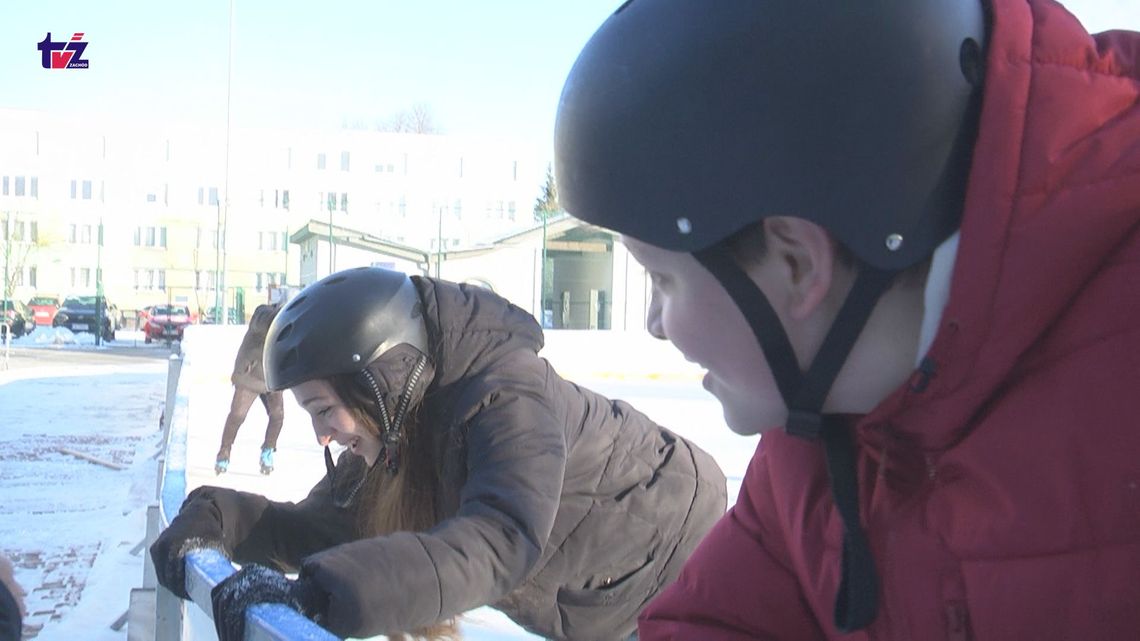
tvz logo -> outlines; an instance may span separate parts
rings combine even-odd
[[[82,41],[84,33],[80,32],[74,33],[69,42],[56,42],[51,39],[51,34],[49,31],[44,40],[37,44],[37,48],[41,53],[41,64],[44,69],[64,69],[89,68],[89,61],[83,58],[84,51],[88,44]]]

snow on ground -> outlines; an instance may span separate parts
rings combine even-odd
[[[144,554],[136,548],[145,535],[145,507],[155,499],[160,437],[158,423],[164,401],[167,363],[160,359],[115,366],[34,367],[0,372],[0,422],[7,427],[0,436],[0,551],[15,560],[17,580],[29,591],[29,622],[37,640],[126,640],[126,627],[116,631],[109,626],[127,609],[129,589],[141,586]],[[724,424],[717,402],[699,386],[699,373],[664,342],[617,332],[549,332],[544,354],[567,378],[614,398],[621,398],[713,454],[729,478],[729,500],[733,500],[757,439],[735,436]],[[279,501],[302,498],[323,473],[323,463],[306,414],[286,395],[286,416],[272,476],[259,475],[257,459],[266,421],[264,410],[256,402],[234,445],[229,474],[215,476],[213,462],[232,392],[228,377],[244,327],[194,326],[186,336],[184,365],[179,390],[188,427],[186,462],[188,489],[207,483],[261,493]],[[535,639],[489,607],[466,614],[461,625],[467,641]],[[94,349],[92,336],[42,328],[14,342],[14,346],[83,351]],[[189,626],[195,639],[213,639],[212,625],[196,607],[189,607]],[[141,333],[119,331],[113,346],[165,350],[159,345],[143,345]],[[115,469],[60,452],[62,446],[126,468]]]

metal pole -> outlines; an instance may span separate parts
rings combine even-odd
[[[0,309],[0,329],[3,333],[4,357],[4,369],[7,369],[9,348],[11,339],[11,327],[8,323],[9,289],[9,268],[11,241],[11,210],[5,212],[4,247],[5,247],[4,278],[1,296],[3,303]]]
[[[231,148],[230,140],[232,115],[231,110],[231,99],[234,28],[234,0],[229,1],[228,46],[227,79],[225,155],[224,195],[225,207],[225,214],[220,232],[221,240],[221,265],[219,290],[223,301],[225,300],[226,240],[228,233],[228,217],[230,204],[229,191]],[[228,324],[228,314],[218,324]]]
[[[95,345],[99,347],[102,343],[103,325],[105,310],[105,304],[102,284],[101,269],[101,252],[103,245],[103,222],[102,215],[100,215],[98,227],[97,248],[96,277],[96,297],[95,336]]]
[[[542,317],[540,325],[545,326],[545,287],[547,263],[547,222],[549,210],[542,210],[543,233],[542,234],[542,261],[541,266],[540,299],[540,313]]]
[[[4,270],[2,315],[3,323],[8,323],[7,319],[10,277],[9,272],[10,251],[11,243],[11,211],[5,211],[5,232],[4,236],[5,246],[5,259]]]
[[[437,279],[441,277],[442,243],[442,229],[443,207],[439,209],[437,234],[436,277]]]
[[[334,247],[333,234],[333,217],[335,194],[330,193],[327,199],[327,203],[329,215],[328,233],[329,253],[329,274],[334,273],[334,256],[333,251]]]
[[[220,324],[221,320],[221,253],[222,241],[221,232],[222,228],[221,219],[221,201],[216,202],[217,214],[217,225],[215,231],[215,262],[214,283],[215,293],[214,316],[214,322]]]

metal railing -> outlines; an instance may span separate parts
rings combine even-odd
[[[147,514],[155,522],[148,525],[148,547],[161,529],[165,528],[178,512],[187,493],[186,464],[187,419],[186,398],[177,394],[182,358],[176,354],[171,356],[168,378],[166,404],[163,415],[164,442],[158,477],[158,506]],[[246,610],[246,641],[341,641],[337,637],[291,608],[281,604],[258,604]],[[199,550],[188,554],[186,560],[186,589],[193,603],[212,619],[211,589],[235,571],[233,564],[217,550]],[[155,584],[152,569],[144,578],[144,589],[153,587],[155,608],[154,641],[182,641],[184,629],[185,602],[168,590]]]

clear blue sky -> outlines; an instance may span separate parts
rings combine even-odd
[[[447,133],[505,135],[534,140],[535,148],[549,155],[556,106],[562,83],[580,48],[621,0],[400,0],[293,2],[282,0],[235,0],[234,67],[232,106],[236,125],[333,128],[357,119],[370,123],[419,102],[429,105],[437,124]],[[0,106],[71,112],[78,119],[89,113],[142,114],[155,118],[224,124],[226,91],[228,0],[173,2],[162,0],[59,0],[36,2],[22,0],[5,5],[0,30]],[[1066,4],[1093,32],[1118,25],[1140,30],[1140,0],[1072,0]],[[35,45],[50,30],[55,40],[67,40],[73,31],[84,31],[91,69],[58,73],[42,69]]]

